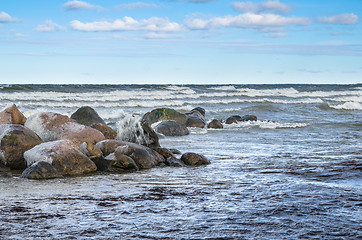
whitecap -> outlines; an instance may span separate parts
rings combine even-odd
[[[305,123],[282,123],[273,121],[269,121],[263,120],[265,121],[261,121],[257,120],[259,121],[249,121],[241,122],[230,124],[224,124],[224,128],[226,129],[241,128],[246,128],[257,127],[263,129],[274,129],[293,128],[301,128],[309,126],[309,124]]]
[[[362,110],[362,104],[358,102],[348,102],[338,105],[328,105],[332,108],[340,110]]]
[[[212,87],[206,88],[210,90],[215,90],[228,91],[232,91],[236,90],[235,86],[231,85],[226,85],[228,86],[222,86]]]

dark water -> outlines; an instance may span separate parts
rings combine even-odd
[[[38,111],[52,111],[70,115],[80,106],[91,105],[112,127],[117,128],[118,122],[130,114],[141,115],[154,108],[166,106],[185,112],[197,106],[205,107],[207,119],[225,119],[231,115],[255,114],[259,117],[257,122],[231,125],[221,130],[191,129],[191,135],[182,137],[171,137],[160,139],[163,147],[176,148],[184,152],[190,151],[205,154],[212,162],[208,166],[192,168],[159,168],[128,174],[102,174],[71,178],[37,181],[19,179],[17,174],[0,177],[0,239],[358,239],[362,237],[362,88],[357,85],[237,85],[229,86],[107,85],[72,85],[0,85],[0,107],[15,103],[27,117]]]

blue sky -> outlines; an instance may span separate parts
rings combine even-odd
[[[236,1],[206,0],[170,0],[152,1],[90,0],[86,1],[42,0],[1,0],[0,5],[0,83],[100,83],[128,84],[159,83],[193,84],[202,83],[219,84],[230,83],[238,84],[257,83],[269,84],[282,83],[362,83],[362,0],[298,0]]]

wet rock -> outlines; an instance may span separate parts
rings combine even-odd
[[[158,108],[160,109],[155,109],[150,112],[146,113],[143,117],[143,119],[147,120],[151,125],[156,122],[170,120],[174,120],[180,123],[185,124],[186,124],[187,120],[188,119],[186,115],[177,111],[173,109],[167,108]]]
[[[96,123],[90,126],[95,129],[96,129],[102,133],[106,139],[116,139],[117,137],[117,132],[110,127],[102,123]]]
[[[71,115],[71,119],[73,119],[77,121],[79,123],[87,126],[91,126],[94,124],[101,123],[105,125],[105,123],[103,119],[102,119],[94,109],[88,106],[85,106],[78,109],[78,110]]]
[[[204,116],[204,115],[197,110],[192,110],[191,112],[186,114],[188,118],[186,124],[187,127],[191,127],[204,128],[206,124],[206,120]]]
[[[197,107],[193,109],[192,108],[191,112],[196,111],[200,112],[205,118],[205,109],[201,107]]]
[[[165,161],[164,157],[152,149],[138,144],[117,140],[104,140],[96,144],[102,151],[105,156],[115,152],[115,154],[123,154],[128,156],[132,158],[136,163],[139,169],[148,169],[156,166],[160,163]]]
[[[99,171],[114,172],[123,173],[125,172],[138,171],[139,169],[137,165],[133,159],[127,155],[121,154],[116,155],[115,153],[111,153],[103,159],[97,159],[95,162]]]
[[[21,178],[35,179],[37,180],[46,179],[50,179],[62,177],[62,176],[50,163],[41,161],[42,162],[37,162],[33,164],[29,167],[24,170],[21,176]]]
[[[15,104],[13,104],[13,105],[4,109],[0,112],[0,124],[17,124],[24,125],[25,121],[26,123],[26,118],[19,110]]]
[[[217,119],[213,119],[207,126],[208,128],[219,129],[223,128],[223,124],[218,120]]]
[[[170,158],[171,157],[175,158],[173,157],[176,157],[174,155],[169,149],[165,148],[157,147],[159,148],[155,148],[154,150],[164,157],[166,159]]]
[[[168,120],[160,123],[155,127],[155,131],[162,134],[166,136],[182,136],[187,135],[189,134],[189,130],[187,128],[185,124],[178,122],[174,120]]]
[[[92,142],[85,142],[80,145],[80,149],[82,152],[84,154],[91,159],[99,158],[103,156],[103,152]]]
[[[241,121],[257,121],[257,117],[254,115],[244,115],[241,119]]]
[[[166,159],[165,164],[166,166],[175,167],[182,167],[186,166],[181,160],[174,157],[170,157]]]
[[[233,117],[232,115],[231,117],[227,118],[225,122],[225,124],[229,124],[238,123],[238,122],[237,118]]]
[[[91,160],[79,150],[77,145],[75,145],[72,141],[68,140],[57,140],[59,141],[48,142],[40,144],[29,150],[24,153],[24,157],[27,163],[27,166],[30,166],[35,163],[43,161],[49,163],[61,174],[65,176],[80,175],[89,173],[94,172],[97,170],[95,163]]]
[[[196,166],[205,165],[210,164],[210,162],[207,158],[202,155],[194,153],[192,153],[188,152],[190,153],[185,153],[182,155],[180,160],[187,165]]]
[[[44,112],[42,113],[34,114],[27,119],[25,125],[39,135],[43,141],[48,141],[63,140],[67,139],[72,141],[78,145],[82,144],[84,142],[91,142],[95,143],[101,141],[105,139],[104,135],[99,131],[95,129],[78,123],[73,119],[61,114],[48,112]]]
[[[157,134],[151,126],[149,122],[144,119],[141,119],[140,122],[143,132],[143,134],[147,140],[142,144],[140,145],[143,145],[147,147],[154,148],[160,147],[158,135]]]
[[[169,149],[170,152],[174,154],[182,154],[180,153],[182,152],[177,149]]]
[[[8,167],[13,170],[24,170],[26,167],[26,163],[23,154],[28,150],[43,142],[38,135],[34,132],[27,128],[22,125],[14,124],[2,124],[0,127],[0,160],[4,166]]]

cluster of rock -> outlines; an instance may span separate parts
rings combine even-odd
[[[101,117],[90,107],[83,107],[79,109],[70,117],[57,113],[45,112],[35,114],[27,118],[13,105],[0,112],[0,171],[21,170],[23,178],[36,179],[47,179],[68,176],[87,174],[97,171],[118,172],[126,172],[152,168],[158,166],[183,166],[188,165],[197,166],[211,163],[204,156],[194,153],[185,153],[179,159],[174,155],[181,153],[160,147],[157,135],[149,124],[164,120],[163,124],[176,123],[192,127],[206,127],[205,114],[203,109],[196,109],[186,114],[179,113],[170,109],[157,109],[146,114],[139,124],[143,132],[135,133],[149,138],[146,146],[131,142],[117,139],[117,132],[107,125]],[[162,124],[155,129],[162,132]]]

